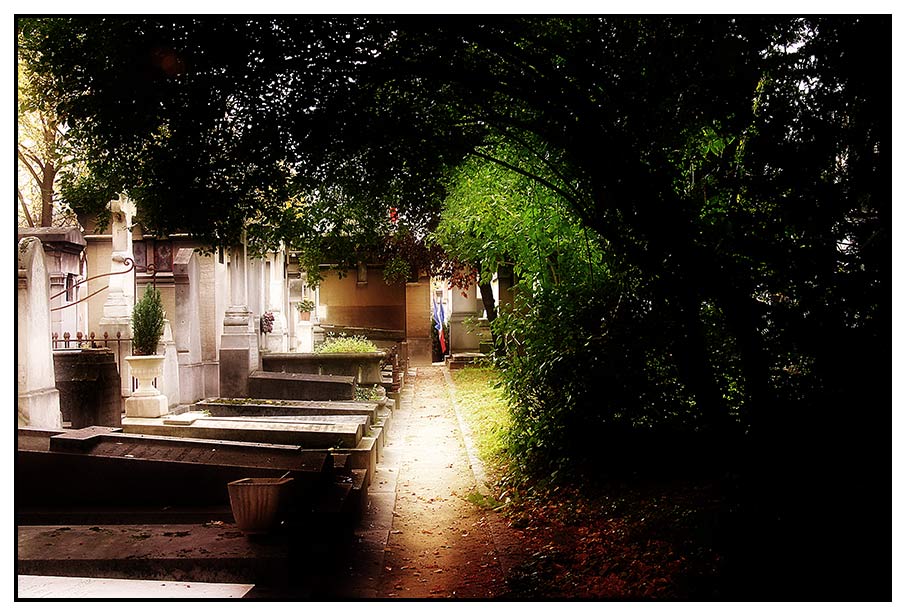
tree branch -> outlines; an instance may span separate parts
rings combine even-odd
[[[43,180],[34,169],[31,162],[26,157],[26,153],[22,151],[23,149],[28,150],[20,145],[17,149],[17,153],[18,157],[30,173],[36,182],[40,185],[42,184]],[[36,159],[34,160],[40,164],[40,159]],[[29,151],[28,155],[34,156]]]
[[[581,206],[575,197],[546,179],[538,175],[511,164],[505,161],[474,149],[470,153],[473,155],[503,167],[538,182],[562,197],[576,209],[581,211]]]
[[[20,189],[17,188],[17,193],[19,200],[21,208],[24,213],[29,226],[33,228],[36,226],[32,217],[28,209],[28,205]]]

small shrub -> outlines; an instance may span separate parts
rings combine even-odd
[[[356,387],[355,392],[355,400],[360,401],[370,401],[377,400],[381,398],[377,384],[369,388]]]
[[[165,314],[163,308],[159,291],[150,284],[146,288],[145,292],[141,299],[135,303],[132,316],[133,338],[133,351],[135,355],[156,355],[158,344],[163,333]]]
[[[338,335],[328,335],[326,340],[314,349],[314,353],[359,353],[376,352],[378,349],[374,343],[362,336],[347,336],[340,334]]]

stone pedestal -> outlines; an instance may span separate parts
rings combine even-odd
[[[41,241],[33,236],[21,240],[18,245],[17,316],[17,425],[22,426],[57,429],[62,427],[62,416],[60,410],[59,393],[56,387],[51,345],[51,319],[49,301],[49,279],[45,264],[45,257]]]
[[[274,317],[274,321],[272,325],[272,331],[264,336],[265,348],[268,352],[275,353],[282,353],[288,351],[286,320],[281,311],[273,308],[271,311]]]

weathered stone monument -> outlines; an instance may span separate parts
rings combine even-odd
[[[18,314],[17,381],[17,424],[21,426],[55,429],[62,427],[59,393],[56,388],[51,343],[51,319],[49,301],[49,279],[45,264],[45,257],[41,241],[33,236],[20,240],[18,247],[17,305]]]
[[[408,344],[408,360],[413,365],[430,365],[432,360],[431,315],[430,290],[430,282],[424,277],[417,282],[406,283],[406,340]]]
[[[249,374],[258,368],[258,348],[257,337],[252,320],[252,314],[247,305],[246,251],[244,244],[231,249],[229,267],[230,292],[231,304],[225,313],[221,340],[220,359],[220,395],[224,397],[246,397],[248,393]]]
[[[269,259],[265,264],[265,278],[267,286],[266,303],[267,309],[273,316],[272,330],[265,338],[266,349],[270,352],[280,353],[288,350],[287,320],[282,309],[285,303],[284,290],[285,266],[282,256],[276,259]]]
[[[107,297],[103,307],[103,315],[99,322],[99,327],[113,339],[120,337],[124,339],[131,339],[131,315],[134,302],[134,272],[127,263],[127,258],[130,262],[134,259],[132,247],[132,219],[136,211],[134,204],[126,199],[110,201],[112,247],[110,272]],[[132,391],[131,374],[123,358],[130,353],[128,348],[121,348],[117,345],[114,350],[117,355],[116,360],[121,367],[121,397],[128,398]]]
[[[477,296],[477,286],[473,283],[466,289],[462,290],[456,289],[451,293],[450,335],[450,347],[452,353],[475,352],[479,351],[480,341],[475,332],[476,322],[482,313],[481,303]]]
[[[158,387],[162,394],[167,398],[169,405],[175,405],[181,400],[180,391],[181,385],[179,377],[179,366],[177,349],[169,320],[165,318],[164,325],[164,331],[157,352],[165,357],[162,376],[158,379]]]
[[[200,331],[197,320],[200,310],[198,261],[193,248],[181,248],[176,253],[173,264],[176,313],[172,325],[173,335],[177,357],[180,387],[179,394],[179,401],[186,404],[194,402],[205,397]],[[176,399],[170,398],[171,402]]]
[[[50,281],[51,331],[62,338],[65,332],[73,336],[79,331],[87,333],[87,303],[77,304],[79,297],[83,292],[77,285],[77,281],[83,273],[83,264],[81,258],[87,242],[77,227],[36,227],[36,228],[18,228],[18,239],[33,236],[41,240],[45,255],[45,263]]]

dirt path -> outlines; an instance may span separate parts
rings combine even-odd
[[[384,553],[384,561],[375,590],[376,598],[490,598],[499,596],[506,591],[504,569],[519,541],[518,532],[506,526],[498,514],[480,509],[465,498],[476,488],[476,482],[441,367],[424,367],[418,369],[412,398],[395,414],[392,441],[399,464],[392,521]]]

